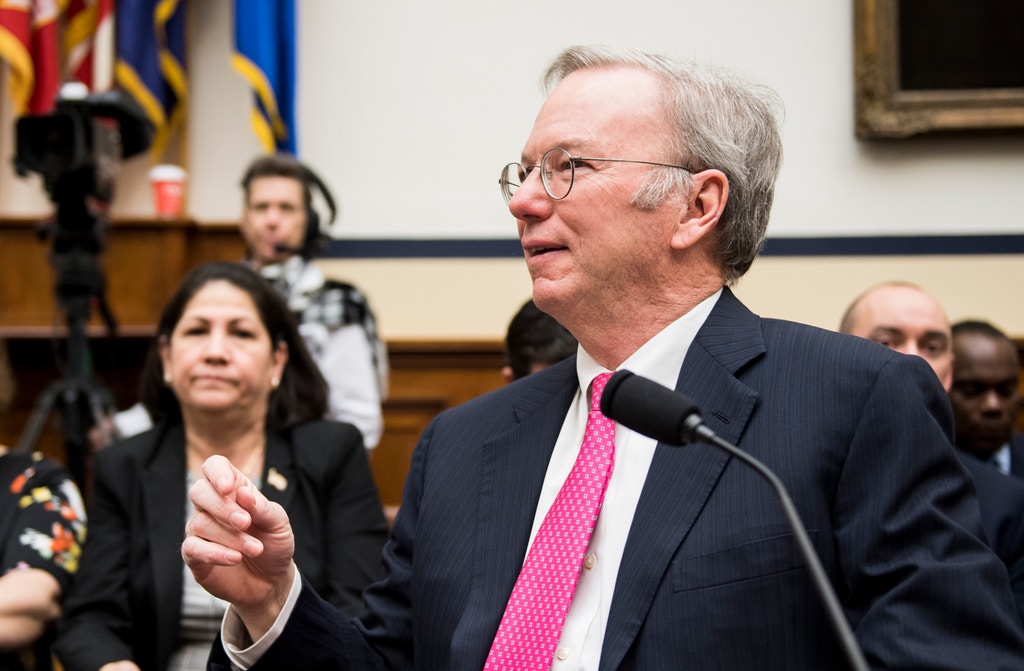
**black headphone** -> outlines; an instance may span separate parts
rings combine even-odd
[[[320,230],[320,219],[319,214],[312,206],[312,194],[313,186],[319,192],[330,212],[330,217],[327,223],[327,227],[333,223],[337,214],[337,209],[333,196],[323,181],[312,169],[300,163],[305,174],[304,187],[310,197],[306,207],[306,230],[301,252],[304,258],[311,258],[326,248],[330,241],[330,236]]]
[[[327,247],[331,237],[322,231],[319,213],[312,206],[313,192],[318,191],[330,213],[327,227],[333,223],[337,215],[337,207],[333,196],[323,180],[310,168],[291,155],[280,153],[259,158],[250,165],[240,183],[247,192],[252,181],[261,177],[287,177],[299,180],[303,186],[303,196],[306,203],[306,228],[302,246],[295,251],[308,260]]]

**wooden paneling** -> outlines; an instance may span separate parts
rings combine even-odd
[[[383,503],[388,507],[400,503],[402,487],[416,441],[431,419],[439,412],[499,387],[504,383],[500,371],[505,359],[502,342],[445,342],[437,341],[403,342],[388,343],[391,370],[389,398],[384,402],[384,431],[380,442],[371,454],[371,464]]]
[[[186,271],[199,262],[217,259],[237,260],[243,257],[243,244],[235,224],[200,225],[188,220],[150,220],[114,221],[100,238],[106,248],[101,254],[90,256],[97,262],[106,285],[106,298],[123,334],[150,334],[164,305]],[[50,260],[53,244],[48,240],[41,240],[37,232],[37,222],[23,219],[0,220],[0,261],[3,265],[5,282],[0,283],[0,337],[48,337],[55,327],[64,327],[66,316],[56,309],[55,293],[56,279]],[[97,309],[93,309],[89,332],[100,335],[105,329]]]

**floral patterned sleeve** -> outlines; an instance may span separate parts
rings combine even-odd
[[[62,466],[39,455],[6,454],[0,457],[0,501],[4,507],[0,512],[0,573],[27,568],[39,568],[51,573],[65,591],[78,568],[81,549],[86,534],[86,513],[79,490]]]

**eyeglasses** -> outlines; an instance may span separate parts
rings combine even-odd
[[[692,174],[691,170],[683,166],[659,162],[625,159],[573,156],[563,148],[553,148],[543,155],[539,165],[525,166],[517,162],[507,164],[502,170],[499,180],[500,189],[507,204],[511,201],[513,195],[535,169],[539,167],[542,184],[548,196],[555,200],[561,200],[567,197],[573,185],[575,170],[584,161],[632,163],[680,169]]]

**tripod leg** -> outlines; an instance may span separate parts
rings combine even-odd
[[[82,492],[89,491],[87,479],[87,465],[91,449],[87,436],[87,410],[86,405],[89,401],[88,389],[83,380],[68,382],[63,394],[61,420],[65,444],[66,467]]]
[[[50,384],[44,391],[37,400],[27,425],[20,438],[17,446],[14,451],[23,454],[30,454],[35,446],[44,425],[54,408],[56,399],[65,386],[61,380]]]
[[[95,447],[102,448],[110,445],[114,439],[113,423],[111,419],[116,409],[112,396],[108,390],[96,384],[91,384],[86,391],[94,426],[99,433],[101,445]]]

